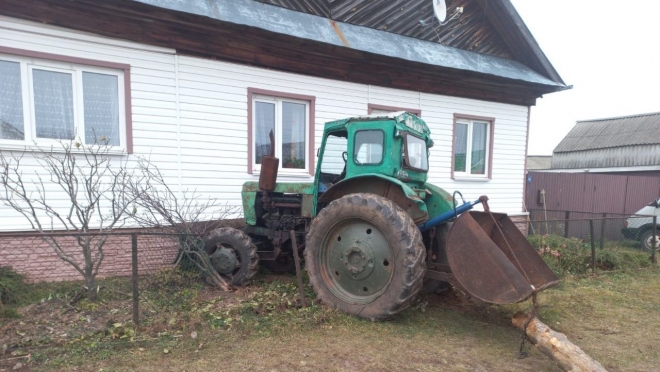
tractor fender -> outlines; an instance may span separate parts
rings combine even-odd
[[[391,200],[407,212],[413,218],[414,222],[418,224],[428,220],[429,216],[426,204],[419,196],[417,192],[422,192],[423,190],[416,191],[406,184],[397,179],[380,174],[365,174],[348,179],[343,180],[331,186],[319,199],[319,203],[329,203],[346,195],[357,193],[367,193],[379,195]]]

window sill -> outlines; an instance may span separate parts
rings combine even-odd
[[[0,151],[24,152],[27,153],[65,153],[63,146],[58,143],[37,145],[37,144],[30,145],[22,144],[12,144],[4,142],[0,142]],[[126,149],[119,147],[108,149],[104,154],[116,156],[128,155]],[[74,148],[72,153],[77,154],[85,154],[83,150]]]
[[[492,180],[491,179],[483,177],[472,177],[462,176],[460,177],[454,177],[453,180],[459,182],[489,182]]]

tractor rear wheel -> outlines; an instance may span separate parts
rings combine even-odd
[[[249,281],[258,271],[258,260],[257,249],[248,235],[242,231],[231,227],[221,227],[210,232],[205,239],[205,250],[209,257],[213,268],[222,276],[234,286],[241,286],[246,285]]]
[[[425,270],[425,249],[420,231],[408,214],[389,199],[371,194],[360,193],[348,195],[334,201],[321,211],[312,223],[306,242],[305,260],[311,283],[319,299],[325,304],[344,312],[373,320],[384,320],[390,318],[410,305],[422,287]]]

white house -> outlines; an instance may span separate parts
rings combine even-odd
[[[275,128],[277,153],[282,159],[280,181],[311,181],[324,122],[373,112],[405,110],[419,114],[429,124],[435,144],[431,151],[429,181],[450,191],[459,190],[470,200],[486,193],[493,210],[523,217],[523,190],[530,108],[539,96],[568,88],[559,77],[508,0],[489,1],[487,8],[478,0],[449,1],[450,7],[463,6],[461,17],[442,27],[434,18],[430,0],[380,1],[354,0],[350,7],[328,0],[190,0],[110,0],[104,1],[2,0],[0,10],[0,150],[11,150],[73,136],[89,139],[93,130],[105,133],[121,157],[149,156],[166,174],[171,185],[180,190],[191,189],[239,206],[242,182],[258,179],[257,154],[270,129]],[[6,232],[30,229],[18,214],[6,207],[0,207],[0,230]]]

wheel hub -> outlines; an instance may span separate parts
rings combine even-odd
[[[238,262],[237,258],[233,250],[223,247],[219,247],[210,257],[211,262],[214,268],[218,273],[226,275],[232,273],[236,267]]]
[[[351,246],[347,248],[340,257],[347,271],[357,277],[353,278],[361,277],[368,276],[373,268],[374,256],[373,251],[367,243],[356,239]]]
[[[363,220],[349,220],[341,222],[333,227],[326,236],[322,255],[326,273],[325,278],[331,291],[340,299],[348,303],[369,303],[376,299],[387,287],[391,279],[393,267],[389,265],[393,257],[389,242],[383,233],[374,226]]]

